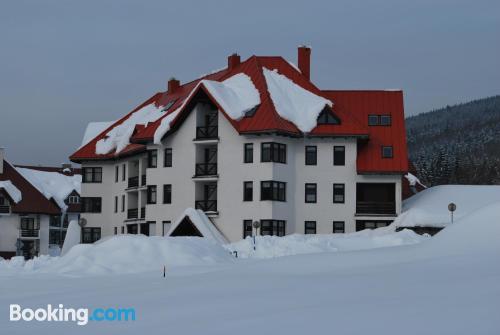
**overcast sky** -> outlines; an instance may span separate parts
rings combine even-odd
[[[500,1],[400,1],[290,1],[278,2],[269,0],[225,1],[112,1],[96,0],[74,1],[0,1],[0,145],[6,148],[7,159],[15,163],[38,164],[61,164],[79,146],[86,124],[91,121],[105,121],[117,119],[158,91],[164,90],[169,77],[174,76],[184,82],[227,65],[227,55],[237,51],[244,59],[252,55],[280,55],[296,63],[296,45],[305,44],[312,46],[312,80],[322,89],[367,89],[400,88],[404,90],[406,115],[411,115],[447,105],[500,93]]]

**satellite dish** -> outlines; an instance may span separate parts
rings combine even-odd
[[[84,218],[80,218],[78,222],[78,223],[80,226],[81,227],[85,227],[87,223],[87,220]]]

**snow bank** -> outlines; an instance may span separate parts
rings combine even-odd
[[[115,150],[118,152],[122,151],[126,146],[130,144],[130,139],[137,124],[138,125],[146,125],[150,122],[154,122],[164,115],[165,115],[160,106],[156,106],[154,102],[144,107],[133,113],[125,120],[120,124],[111,129],[106,135],[107,136],[96,143],[96,154],[107,154]]]
[[[447,207],[449,203],[453,202],[458,206],[454,214],[454,219],[458,219],[480,208],[496,202],[500,202],[500,186],[451,185],[442,185],[428,188],[406,200],[403,203],[403,212],[395,221],[396,225],[402,227],[424,226],[431,227],[443,227],[451,223],[450,214]]]
[[[293,123],[303,132],[310,132],[316,126],[318,117],[322,110],[327,106],[332,107],[333,103],[329,100],[314,94],[297,85],[285,76],[273,71],[263,68],[263,71],[271,98],[279,115],[285,119]]]
[[[22,199],[22,195],[18,188],[9,180],[3,180],[5,181],[0,181],[0,189],[3,189],[11,198],[15,203],[19,203]]]
[[[69,223],[65,237],[63,246],[60,254],[63,256],[68,253],[71,248],[79,244],[81,240],[81,228],[79,225],[77,220],[73,220]]]
[[[204,212],[200,210],[196,210],[192,208],[187,208],[179,217],[174,223],[171,227],[167,235],[170,236],[175,230],[185,217],[189,218],[193,224],[203,236],[203,237],[213,241],[220,244],[224,244],[228,243],[227,239],[223,236],[221,232],[217,229]]]
[[[405,230],[398,232],[394,232],[394,227],[386,227],[373,230],[365,230],[360,232],[343,234],[326,234],[308,235],[298,234],[288,235],[284,237],[268,236],[256,236],[256,251],[253,250],[253,241],[251,237],[248,237],[244,240],[224,246],[229,250],[238,252],[238,257],[245,258],[270,258],[300,254],[329,252],[350,251],[405,245],[418,243],[429,238],[429,237],[419,235],[409,230]]]
[[[61,209],[65,210],[68,206],[64,202],[71,192],[74,190],[81,194],[81,183],[82,179],[81,175],[68,176],[58,172],[49,172],[26,168],[16,168],[19,173],[26,179],[39,191],[48,199],[53,199]]]
[[[84,134],[80,148],[81,148],[87,144],[101,133],[106,129],[116,122],[117,121],[110,121],[106,122],[90,122],[87,126],[85,130]]]

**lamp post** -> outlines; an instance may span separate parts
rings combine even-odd
[[[260,226],[260,221],[256,221],[258,220],[254,221],[252,225],[254,229],[253,238],[253,246],[254,252],[256,249],[256,239],[257,231]]]
[[[456,204],[454,203],[450,203],[448,206],[448,210],[450,211],[451,218],[451,222],[453,225],[453,214],[456,209]]]

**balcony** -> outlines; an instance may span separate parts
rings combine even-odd
[[[0,214],[9,214],[10,212],[10,206],[6,205],[0,205]]]
[[[196,130],[196,140],[204,140],[217,139],[218,137],[218,127],[216,126],[203,126],[201,127],[197,127]]]
[[[195,201],[195,208],[198,209],[199,209],[205,212],[217,212],[217,200],[197,200],[199,201]]]
[[[19,233],[19,237],[22,238],[33,238],[38,239],[39,237],[39,230],[37,229],[20,229]]]
[[[395,202],[390,202],[358,201],[356,204],[356,214],[358,215],[362,214],[387,215],[395,215],[396,213]]]
[[[145,186],[146,184],[146,176],[145,174],[141,176],[141,186]]]
[[[127,212],[127,219],[138,219],[139,212],[138,208],[134,208],[136,209],[128,209]]]
[[[140,216],[141,219],[145,219],[146,212],[146,208],[145,207],[141,207]]]
[[[137,176],[133,177],[128,178],[128,188],[135,188],[139,186],[139,177]]]
[[[212,176],[217,175],[217,164],[215,163],[199,163],[197,164],[196,165],[195,175],[196,177],[205,176]]]

